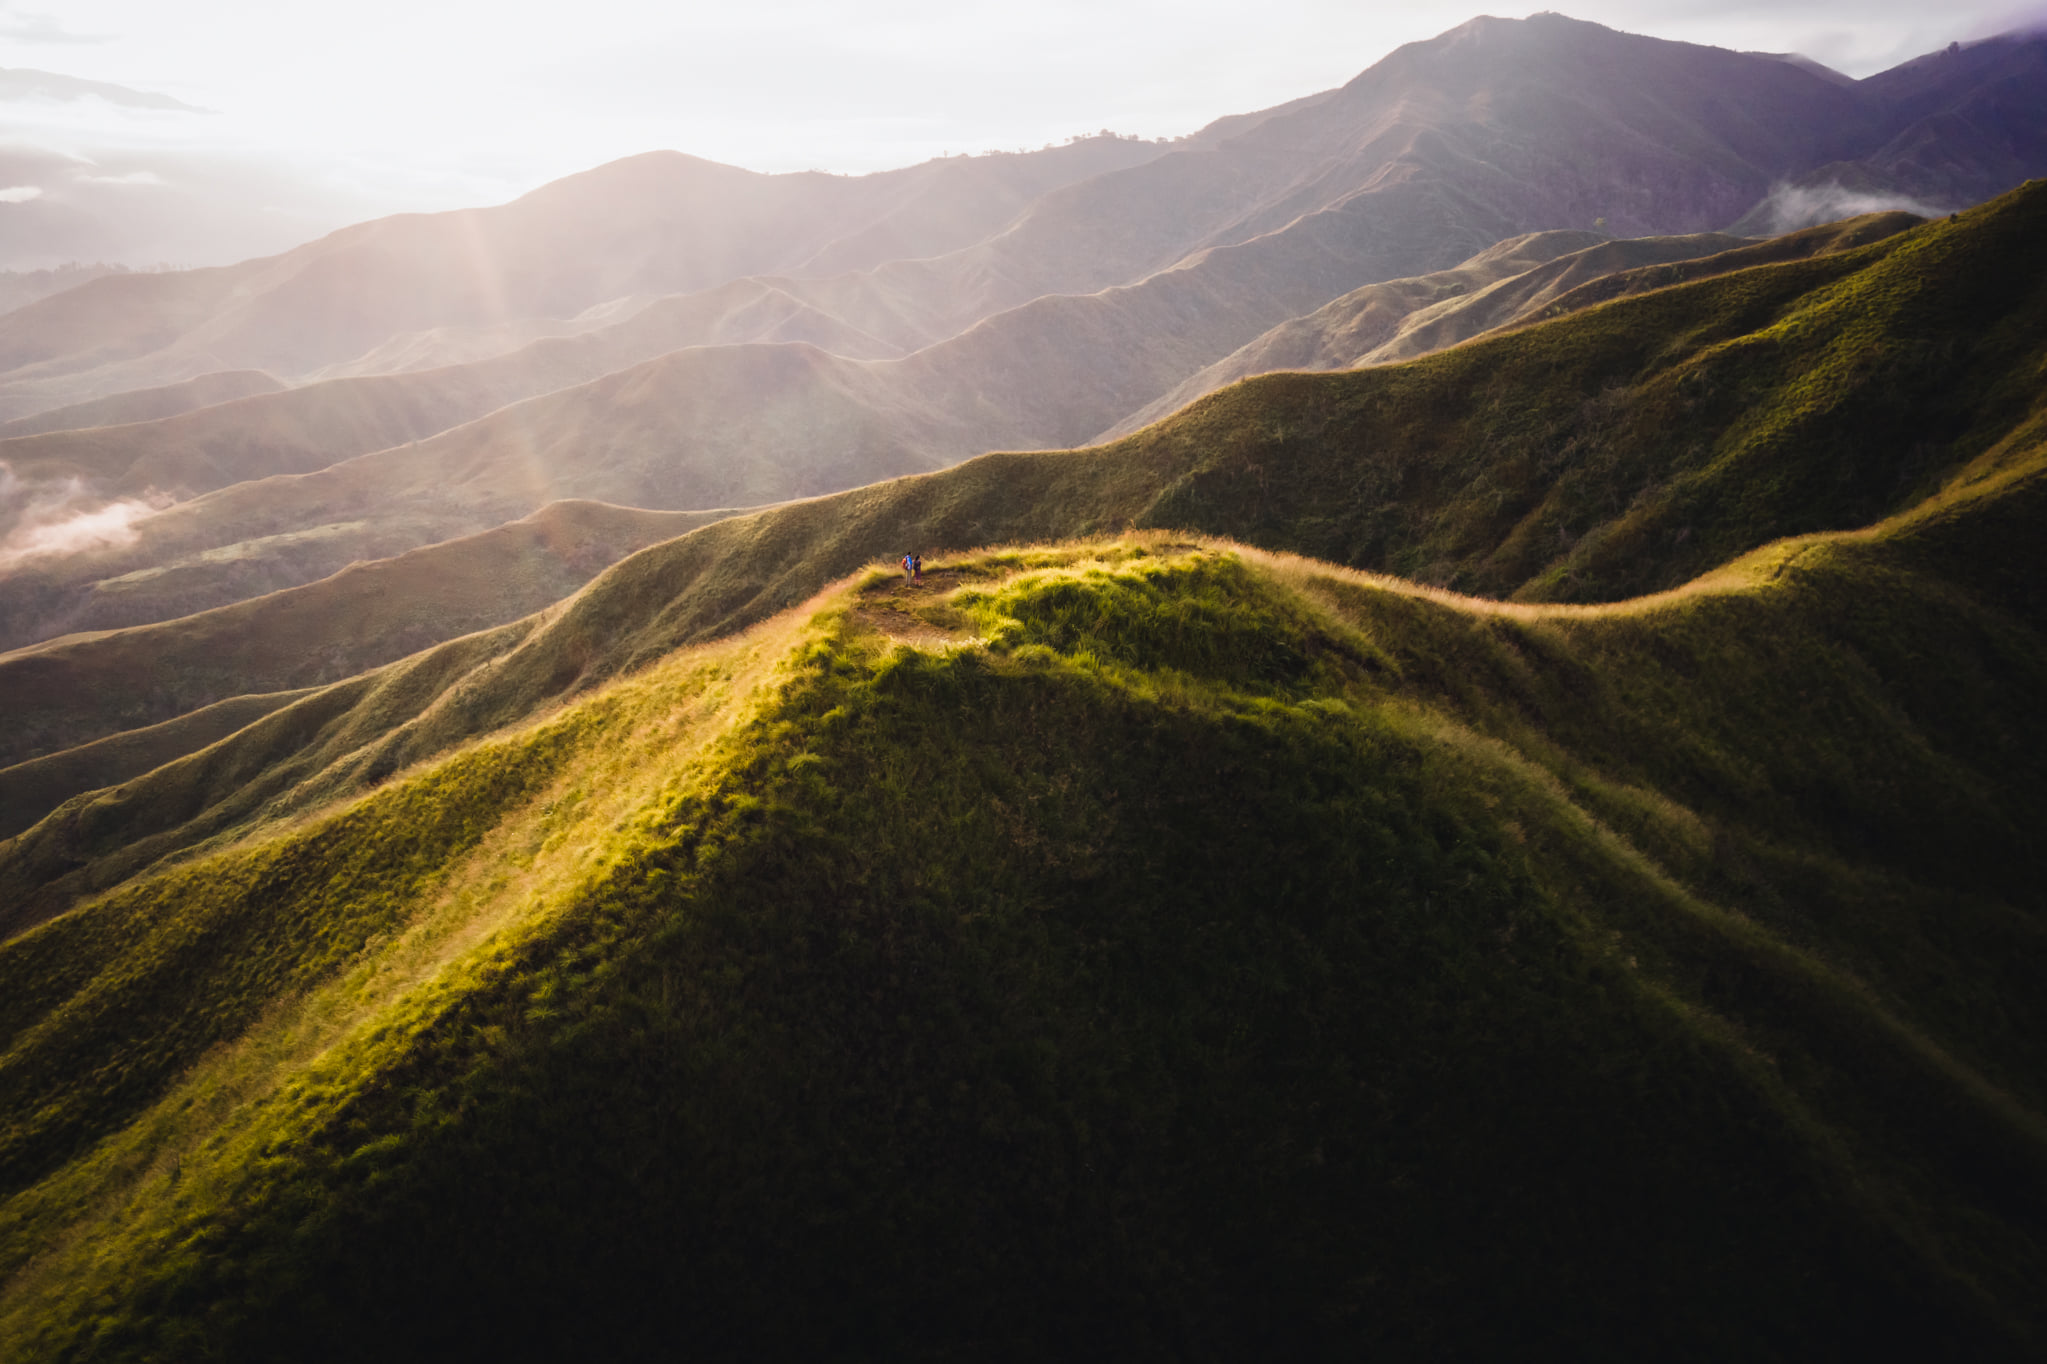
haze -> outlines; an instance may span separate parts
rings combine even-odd
[[[1149,138],[1184,134],[1223,114],[1263,107],[1344,82],[1393,48],[1469,18],[1469,10],[1409,0],[1366,6],[1335,0],[1281,0],[1247,11],[1215,1],[961,5],[922,0],[779,0],[748,6],[597,0],[581,4],[367,1],[344,9],[207,0],[171,7],[130,0],[72,0],[59,11],[0,4],[0,66],[100,82],[170,99],[0,86],[0,268],[37,268],[75,259],[211,265],[284,248],[338,225],[383,213],[500,201],[562,175],[651,148],[673,148],[757,170],[867,172],[952,153],[1036,146],[1104,128]],[[1630,31],[1745,50],[1798,51],[1857,77],[1932,48],[2012,26],[2022,18],[2007,0],[1760,3],[1594,0],[1569,12]],[[79,211],[53,224],[51,197],[69,194]],[[43,198],[39,215],[9,211]]]

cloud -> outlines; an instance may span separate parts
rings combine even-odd
[[[157,173],[147,170],[139,170],[119,175],[79,175],[74,178],[78,183],[105,186],[164,186],[167,182]]]
[[[1813,185],[1779,184],[1743,220],[1757,225],[1765,233],[1780,233],[1874,212],[1901,211],[1928,218],[1945,216],[1951,209],[1898,192],[1857,190],[1833,183]]]
[[[77,33],[67,29],[59,19],[48,13],[22,11],[10,6],[0,7],[0,39],[27,44],[95,44],[110,41],[109,36]]]
[[[134,524],[170,502],[161,496],[107,500],[92,492],[79,477],[40,480],[19,478],[8,464],[0,461],[0,568],[30,557],[120,546],[136,539]]]
[[[1980,21],[1970,36],[1980,39],[2006,34],[2017,34],[2035,36],[2047,33],[2047,3],[2035,3],[2004,11]]]
[[[41,187],[30,185],[0,188],[0,203],[15,204],[23,203],[41,197],[43,193]]]

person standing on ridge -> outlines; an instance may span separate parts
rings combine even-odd
[[[921,555],[914,555],[912,565],[912,578],[913,582],[921,582],[922,568],[922,559]]]
[[[905,573],[906,582],[914,581],[914,556],[906,552],[902,559],[901,563]]]

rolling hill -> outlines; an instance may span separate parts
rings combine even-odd
[[[945,465],[990,448],[1054,448],[1076,444],[1267,324],[1319,299],[1279,279],[1243,279],[1228,248],[1132,286],[1083,296],[1038,299],[911,356],[876,365],[850,363],[886,350],[882,343],[835,331],[790,294],[753,280],[655,302],[615,325],[572,338],[544,338],[508,355],[452,368],[318,382],[150,421],[0,440],[0,459],[26,487],[69,488],[81,506],[94,498],[181,501],[242,483],[256,485],[141,527],[133,541],[66,556],[41,555],[0,574],[18,606],[0,614],[0,644],[21,646],[63,631],[145,623],[140,595],[103,586],[157,566],[249,542],[316,533],[337,524],[337,502],[374,529],[383,552],[471,532],[561,495],[665,507],[773,501]],[[1521,268],[1589,234],[1542,234],[1518,247],[1494,249],[1453,277],[1459,284]],[[496,497],[417,513],[420,492],[444,504],[453,465]],[[379,450],[385,453],[307,483],[261,480],[322,470]],[[732,342],[794,342],[810,349],[734,348]],[[477,472],[511,459],[520,477]],[[1456,287],[1433,275],[1407,291]],[[392,515],[413,501],[409,522]],[[331,559],[301,558],[308,571]],[[548,392],[553,400],[509,406]]]
[[[23,481],[51,483],[73,479],[102,499],[162,493],[178,500],[273,475],[316,471],[351,457],[419,440],[533,396],[577,385],[679,349],[733,343],[800,341],[856,358],[893,354],[889,347],[839,326],[791,297],[749,281],[698,294],[668,298],[647,305],[622,322],[580,336],[539,339],[509,354],[464,365],[326,381],[231,396],[161,417],[0,438],[0,459]],[[101,415],[121,401],[110,399],[66,411]],[[197,381],[158,393],[188,393]]]
[[[444,640],[521,618],[570,595],[597,573],[631,552],[715,520],[721,513],[652,512],[590,503],[553,503],[521,521],[384,560],[355,565],[314,583],[142,628],[94,632],[64,637],[0,656],[0,694],[7,695],[14,720],[0,740],[0,791],[13,764],[91,742],[121,730],[151,726],[234,696],[291,691],[347,678]],[[0,796],[0,837],[24,827]]]
[[[1716,233],[1601,241],[1590,233],[1548,233],[1507,240],[1452,271],[1365,287],[1271,330],[1110,427],[1098,439],[1111,439],[1137,430],[1240,378],[1284,370],[1328,370],[1400,362],[1531,320],[1557,316],[1608,298],[1711,274],[1866,244],[1919,221],[1907,213],[1882,213],[1790,233],[1760,243]]]
[[[278,392],[285,386],[269,376],[255,371],[229,371],[203,375],[183,382],[154,389],[135,390],[0,423],[0,440],[49,432],[147,422],[262,393]]]
[[[265,818],[289,818],[673,652],[752,626],[878,558],[1150,528],[1200,531],[1498,598],[1598,603],[1673,588],[1781,536],[1854,529],[2032,460],[2047,424],[2037,374],[2047,352],[2047,301],[2025,268],[2047,215],[2047,182],[1970,211],[1839,252],[1771,263],[1640,293],[1394,367],[1246,380],[1122,441],[1084,451],[990,455],[944,471],[722,520],[620,561],[574,598],[520,624],[449,644],[297,702],[211,749],[105,793],[82,795],[0,848],[0,894],[22,922],[45,916],[160,859]],[[89,733],[112,733],[137,690],[110,684]],[[4,698],[26,727],[37,723],[37,706],[22,692]],[[243,687],[224,677],[215,696],[285,685],[269,673]]]
[[[564,489],[802,489],[830,467],[766,454],[828,394],[846,459],[915,463],[959,416],[946,385],[1026,421],[1032,347],[1146,331],[1278,258],[1221,241],[1135,287],[1026,303],[1041,328],[978,327],[899,359],[856,360],[800,343],[691,347],[327,469],[226,486],[149,517],[95,561],[163,601],[214,590],[215,570],[467,523],[480,532],[215,610],[1,653],[0,860],[0,1357],[41,1359],[712,1358],[2039,1357],[2047,1328],[2047,540],[2046,181],[1949,218],[1871,220],[1757,245],[1511,242],[1425,311],[1412,277],[1275,339],[1340,352],[1484,333],[1402,363],[1247,377],[1099,447],[1009,452],[744,514],[559,504],[510,527],[491,519]],[[1401,60],[1479,69],[1576,26],[1479,23]],[[1136,171],[1340,113],[1342,91]],[[1651,62],[1669,97],[1629,114],[1675,144],[1689,87]],[[887,566],[906,549],[928,556],[921,583]],[[1083,401],[1145,374],[1138,354]]]

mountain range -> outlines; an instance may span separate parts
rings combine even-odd
[[[2036,1354],[2047,1333],[2047,866],[2046,600],[2047,350],[2047,40],[1994,38],[1854,82],[1808,62],[1662,42],[1547,15],[1472,23],[1394,53],[1344,87],[1160,143],[1107,137],[866,177],[762,176],[666,152],[612,164],[495,209],[382,220],[224,270],[105,275],[0,318],[0,1355],[46,1358],[668,1355],[995,1356]]]
[[[1955,200],[1981,198],[2039,162],[2009,132],[2024,123],[2039,41],[1993,42],[1854,84],[1784,61],[1647,40],[1548,15],[1522,22],[1483,20],[1396,53],[1345,87],[1164,144],[1098,137],[1042,153],[942,161],[882,177],[758,176],[668,153],[633,159],[558,183],[504,208],[367,223],[278,258],[223,270],[104,278],[0,317],[0,406],[15,412],[0,447],[8,472],[0,594],[31,607],[10,612],[2,643],[162,618],[107,581],[207,553],[246,563],[276,537],[328,536],[332,551],[236,579],[261,590],[296,585],[361,559],[478,532],[564,496],[687,510],[813,495],[1002,448],[1058,447],[1135,428],[1224,378],[1301,360],[1239,351],[1365,286],[1440,273],[1529,231],[1693,234],[1730,225],[1783,185],[1879,152],[1924,122],[2004,136],[2001,166]],[[494,472],[484,497],[450,494],[448,463],[474,472],[478,453],[540,470],[516,489]],[[614,409],[602,458],[556,458],[594,404]],[[367,500],[385,531],[372,545],[328,533],[365,517],[322,510]],[[169,518],[143,513],[237,491]],[[264,479],[320,473],[314,485]]]

